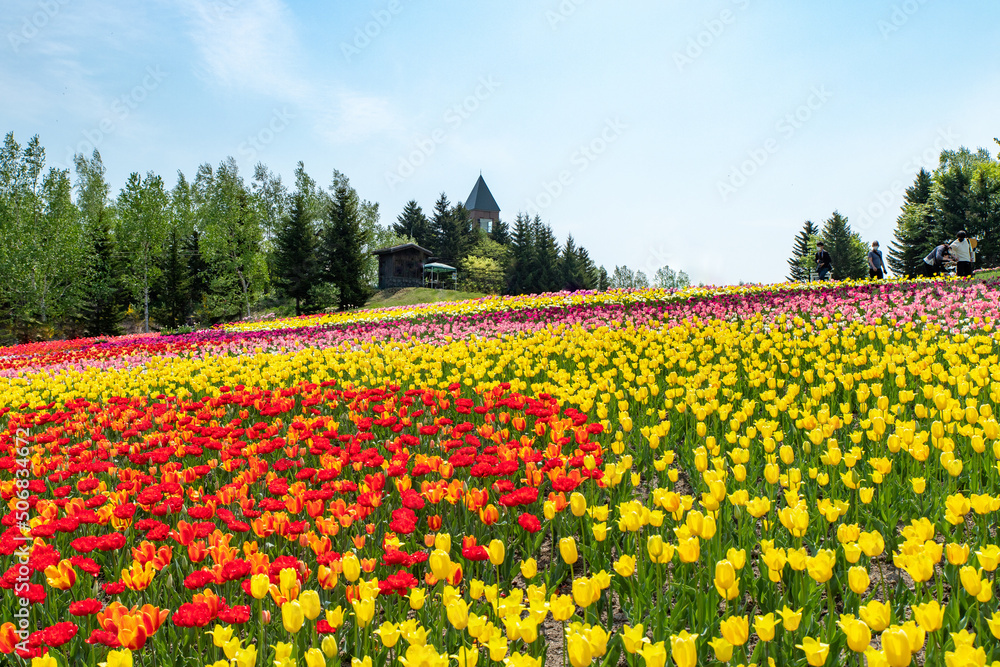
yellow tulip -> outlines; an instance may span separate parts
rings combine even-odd
[[[749,621],[747,616],[733,616],[723,620],[720,625],[720,631],[724,638],[730,643],[735,646],[741,646],[747,642],[749,637]]]
[[[731,643],[724,638],[714,638],[707,643],[713,650],[716,660],[723,662],[727,662],[732,658],[734,647]]]
[[[927,603],[916,605],[911,605],[913,617],[925,632],[934,632],[942,627],[945,608],[941,607],[935,599]]]
[[[322,610],[318,593],[314,590],[306,590],[299,593],[298,600],[301,605],[304,616],[309,620],[313,620],[317,618]]]
[[[805,654],[808,664],[814,667],[825,665],[830,646],[814,638],[806,636],[803,640],[803,644],[797,644],[796,647],[802,650]]]
[[[697,650],[696,641],[699,635],[690,633],[686,630],[682,630],[679,634],[670,636],[671,656],[677,667],[695,667],[697,660]],[[665,664],[666,654],[662,641],[655,644],[650,644],[644,647],[640,653],[646,661],[647,667],[654,667],[650,663],[650,658],[646,655],[653,656],[658,660],[662,659],[656,667],[661,667]]]
[[[503,563],[505,556],[505,545],[501,540],[495,539],[490,542],[488,549],[489,557],[490,562],[495,566],[498,566]]]
[[[270,585],[270,580],[266,574],[256,574],[251,577],[250,582],[251,594],[253,598],[260,600],[267,596]]]
[[[623,554],[614,564],[615,571],[621,576],[627,578],[631,576],[635,572],[636,562],[636,558],[634,557]]]
[[[359,579],[361,572],[360,561],[353,552],[349,552],[348,554],[344,555],[341,562],[345,579],[352,583]]]
[[[283,626],[288,633],[295,634],[300,630],[304,623],[304,615],[302,605],[296,600],[290,602],[286,602],[281,608]]]
[[[789,632],[793,632],[797,630],[801,622],[803,610],[792,610],[786,605],[778,612],[781,616],[784,629]]]
[[[560,555],[566,564],[571,565],[575,564],[578,559],[578,555],[575,538],[571,537],[565,537],[560,539],[559,546]]]
[[[587,667],[593,659],[593,649],[586,637],[579,633],[567,633],[566,641],[567,647],[567,654],[570,664],[574,667]]]
[[[859,607],[859,612],[862,620],[875,632],[882,632],[891,623],[891,608],[887,604],[874,600]]]
[[[321,650],[316,648],[309,648],[305,654],[305,660],[307,667],[326,667],[326,658]]]
[[[844,633],[847,639],[847,645],[850,650],[857,653],[863,653],[868,649],[871,642],[871,629],[861,620],[856,618],[852,615],[841,614],[838,624]]]
[[[527,580],[533,579],[537,573],[537,561],[533,558],[528,558],[527,560],[523,560],[520,565],[520,570],[523,577]]]
[[[760,640],[764,642],[768,642],[773,640],[775,635],[775,628],[777,624],[777,619],[772,612],[762,616],[755,616],[754,623],[754,630]]]
[[[887,661],[890,667],[907,667],[911,664],[912,657],[909,640],[906,631],[898,626],[892,626],[883,631],[881,635],[881,645]]]
[[[642,624],[638,624],[633,627],[629,627],[626,623],[622,629],[621,633],[624,649],[630,654],[634,654],[642,648],[644,644],[650,642],[645,636],[644,628]]]
[[[868,588],[870,584],[870,578],[866,568],[855,566],[848,571],[848,580],[851,590],[855,593],[859,595],[863,594]]]

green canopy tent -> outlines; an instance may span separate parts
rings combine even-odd
[[[425,287],[436,288],[446,288],[457,289],[457,269],[451,266],[439,263],[428,263],[423,266],[424,280]],[[450,275],[451,281],[447,280]]]

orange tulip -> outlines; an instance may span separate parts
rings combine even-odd
[[[69,560],[61,560],[57,565],[53,565],[46,567],[45,572],[47,583],[53,588],[61,590],[67,590],[73,587],[77,579],[77,575],[74,568]]]

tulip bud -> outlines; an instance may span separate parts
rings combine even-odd
[[[489,557],[490,562],[495,566],[498,566],[503,563],[505,556],[505,547],[503,542],[499,539],[495,539],[490,542],[488,549]]]
[[[578,555],[576,543],[573,537],[560,538],[559,546],[560,554],[562,558],[568,565],[572,565],[576,563],[578,559]]]

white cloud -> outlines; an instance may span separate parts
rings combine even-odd
[[[191,37],[202,59],[200,74],[209,82],[229,90],[242,91],[291,105],[314,123],[314,131],[331,143],[354,143],[397,128],[399,124],[389,99],[347,90],[340,86],[312,78],[294,28],[291,12],[281,0],[182,0],[182,7],[192,26]]]

